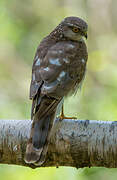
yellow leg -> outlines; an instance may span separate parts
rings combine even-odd
[[[60,120],[67,119],[78,119],[75,117],[66,117],[64,114],[64,106],[62,104],[62,109],[60,117]]]

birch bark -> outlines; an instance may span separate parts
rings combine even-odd
[[[43,165],[44,167],[53,166],[69,166],[79,168],[84,167],[99,166],[113,168],[117,167],[117,121],[107,121],[85,120],[66,120],[60,121],[57,119],[52,131],[50,143],[47,156],[46,161]],[[31,120],[0,120],[0,163],[11,164],[21,165],[25,166],[29,166],[33,168],[37,167],[33,165],[29,165],[24,162],[24,156],[26,145],[27,140],[29,136],[31,124]]]

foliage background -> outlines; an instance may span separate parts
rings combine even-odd
[[[33,58],[37,47],[41,39],[45,36],[66,16],[77,16],[81,17],[87,21],[89,26],[88,39],[87,44],[89,53],[89,57],[86,77],[81,91],[79,91],[77,96],[68,98],[65,102],[65,108],[66,114],[78,116],[78,118],[83,119],[112,120],[116,120],[117,116],[117,55],[117,13],[117,1],[107,0],[46,0],[48,1],[40,0],[14,0],[10,1],[6,0],[0,0],[0,76],[0,119],[30,119],[30,111],[31,103],[28,98],[31,73],[31,67]],[[113,180],[117,180],[117,174],[116,169],[96,168],[86,168],[77,170],[77,169],[68,167],[52,168],[42,168],[34,170],[27,168],[14,166],[0,165],[0,179],[19,180],[27,179],[30,180],[44,179],[59,180],[62,178],[66,178],[68,180],[73,180],[77,179],[82,180],[96,180],[100,179]]]

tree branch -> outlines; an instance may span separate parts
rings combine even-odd
[[[70,166],[78,168],[84,167],[99,166],[113,168],[117,167],[117,121],[110,122],[112,121],[104,121],[82,120],[65,120],[61,121],[57,119],[52,131],[52,133],[46,161],[43,165],[44,167],[51,166]],[[33,168],[37,167],[33,165],[29,165],[24,162],[24,156],[26,145],[27,140],[29,136],[31,124],[31,120],[1,120],[0,123],[0,163],[28,166]]]

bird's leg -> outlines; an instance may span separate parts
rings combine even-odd
[[[64,106],[62,104],[62,109],[61,114],[59,118],[61,119],[59,120],[68,119],[78,119],[75,117],[66,117],[64,114]]]

